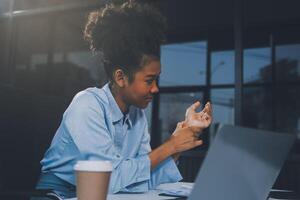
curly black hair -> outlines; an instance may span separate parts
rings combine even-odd
[[[154,59],[160,60],[160,44],[164,41],[166,25],[165,18],[154,8],[145,4],[139,4],[131,1],[120,5],[111,3],[113,4],[106,5],[103,9],[96,11],[90,13],[88,19],[84,32],[84,39],[89,42],[91,50],[102,53],[105,70],[109,78],[113,81],[113,72],[117,69],[122,69],[129,78],[130,81],[133,80],[134,74],[146,64]]]

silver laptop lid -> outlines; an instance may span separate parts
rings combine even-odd
[[[277,133],[268,131],[225,125],[221,129],[217,134],[209,150],[196,179],[194,187],[191,194],[188,199],[193,200],[266,200],[270,190],[274,183],[287,156],[296,138],[295,135],[284,133]]]

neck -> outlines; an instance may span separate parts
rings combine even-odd
[[[113,82],[109,83],[109,87],[114,98],[116,102],[123,114],[124,114],[128,113],[129,107],[122,98],[121,92],[120,88],[113,83],[111,83]]]

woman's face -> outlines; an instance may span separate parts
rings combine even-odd
[[[125,104],[129,106],[129,105],[133,105],[143,109],[144,108],[146,108],[148,104],[152,101],[154,94],[158,92],[159,90],[157,84],[157,78],[159,77],[161,70],[161,65],[159,61],[158,60],[154,60],[147,64],[134,74],[133,80],[131,83],[127,80],[126,85],[123,89],[122,94],[122,98]]]

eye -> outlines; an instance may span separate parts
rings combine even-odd
[[[147,85],[151,85],[153,83],[154,79],[148,79],[150,80],[146,80]]]

